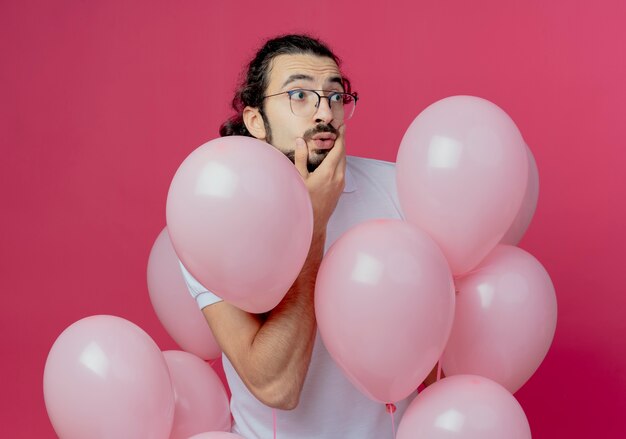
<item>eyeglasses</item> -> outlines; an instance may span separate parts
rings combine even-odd
[[[296,89],[265,96],[264,98],[272,97],[284,94],[288,94],[290,102],[290,107],[293,114],[300,117],[309,117],[315,114],[319,107],[322,98],[327,99],[334,119],[341,120],[348,120],[353,116],[358,98],[357,93],[329,92],[327,96],[318,94],[319,91],[305,89]]]

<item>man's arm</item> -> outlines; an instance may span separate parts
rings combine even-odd
[[[316,170],[309,174],[306,164],[308,153],[306,145],[302,139],[298,139],[295,154],[295,165],[302,176],[309,191],[314,211],[314,229],[311,247],[304,265],[296,280],[279,305],[264,316],[247,313],[225,302],[221,302],[204,308],[203,312],[217,341],[244,383],[255,397],[268,406],[288,410],[297,406],[310,361],[315,338],[316,326],[314,311],[314,293],[316,276],[323,256],[327,224],[344,186],[345,162],[344,130],[341,126],[334,147]]]

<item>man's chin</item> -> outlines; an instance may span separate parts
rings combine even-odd
[[[309,172],[313,171],[321,164],[332,148],[328,149],[317,149],[310,152],[307,165]]]
[[[310,151],[307,162],[307,167],[309,172],[313,172],[320,165],[324,159],[328,154],[332,148],[328,149],[318,149]],[[295,151],[283,152],[291,162],[295,164]]]

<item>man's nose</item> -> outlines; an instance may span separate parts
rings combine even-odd
[[[330,124],[333,119],[333,115],[332,111],[330,107],[330,102],[328,98],[322,96],[315,114],[316,123],[321,123]]]

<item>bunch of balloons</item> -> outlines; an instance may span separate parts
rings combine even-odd
[[[514,246],[521,239],[534,213],[538,192],[538,177],[534,158],[513,121],[503,110],[487,100],[469,96],[455,96],[436,102],[423,111],[409,127],[401,143],[397,159],[397,192],[406,221],[378,220],[360,224],[341,236],[323,259],[316,284],[315,307],[319,329],[328,351],[355,386],[371,399],[388,404],[406,398],[421,384],[439,360],[447,377],[433,385],[414,399],[401,420],[397,438],[530,438],[530,430],[524,413],[512,394],[532,376],[548,351],[555,331],[557,310],[554,288],[546,271],[532,255]]]
[[[98,315],[85,318],[71,325],[58,337],[49,353],[44,370],[44,398],[49,417],[56,432],[60,439],[109,438],[133,439],[142,438],[167,439],[186,439],[195,434],[211,431],[230,431],[231,419],[227,393],[220,379],[208,363],[193,354],[182,351],[161,351],[149,335],[136,325],[117,316]]]
[[[161,231],[154,244],[148,261],[147,280],[150,298],[156,314],[167,331],[183,350],[161,352],[149,335],[136,325],[119,317],[101,315],[85,318],[69,326],[56,340],[49,353],[44,372],[44,396],[49,417],[60,439],[104,438],[129,439],[217,439],[240,438],[232,433],[228,394],[221,381],[206,360],[219,358],[221,351],[187,287],[179,265],[179,257],[196,277],[226,299],[249,312],[263,312],[275,307],[299,273],[308,252],[313,228],[313,214],[308,192],[298,172],[284,155],[266,143],[250,138],[236,137],[211,141],[192,152],[173,178],[167,205],[168,226]],[[252,296],[251,291],[263,291]]]
[[[469,96],[455,96],[436,102],[423,111],[407,129],[397,156],[397,187],[405,220],[381,219],[362,223],[347,231],[327,252],[319,269],[315,294],[315,309],[319,330],[328,351],[352,383],[369,398],[387,405],[410,396],[439,362],[447,376],[418,394],[400,421],[397,438],[530,438],[530,430],[522,408],[512,396],[532,375],[548,352],[556,327],[556,297],[548,273],[534,257],[517,246],[534,214],[539,190],[538,171],[532,154],[511,118],[492,102]],[[93,316],[74,323],[61,334],[50,351],[44,375],[44,393],[49,416],[60,439],[91,437],[197,439],[233,439],[227,392],[206,361],[220,356],[220,349],[193,298],[188,294],[179,260],[196,279],[223,299],[251,313],[267,312],[278,304],[299,273],[308,253],[313,227],[313,214],[308,192],[297,170],[281,152],[253,138],[233,136],[209,141],[188,155],[174,176],[167,199],[167,225],[157,237],[148,260],[148,289],[157,317],[183,351],[161,352],[151,338],[133,323],[113,316]]]

